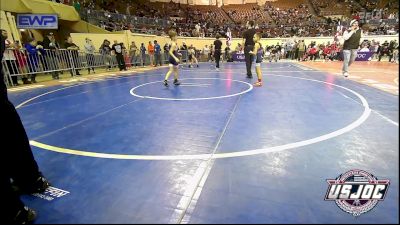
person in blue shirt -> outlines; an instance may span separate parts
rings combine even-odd
[[[162,66],[161,53],[161,47],[155,39],[154,43],[155,57],[155,63],[154,67],[155,67],[159,64],[161,66]]]
[[[44,51],[42,46],[37,44],[37,42],[35,39],[31,38],[29,38],[28,43],[25,44],[25,47],[28,53],[28,58],[29,72],[32,74],[30,75],[31,81],[32,83],[36,83],[35,77],[36,79],[36,73],[39,72],[39,54],[42,55],[44,55]]]

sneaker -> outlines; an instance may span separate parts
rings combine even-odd
[[[33,222],[36,218],[36,214],[37,215],[35,211],[31,209],[26,206],[25,206],[20,210],[19,210],[15,217],[13,219],[13,224],[29,224]]]
[[[220,69],[218,68],[214,69],[217,71],[220,71]]]
[[[350,75],[348,74],[350,73],[347,72],[343,73],[343,75],[344,77],[348,77]]]
[[[45,177],[41,176],[36,180],[36,182],[33,190],[36,191],[33,193],[43,193],[46,189],[50,187],[51,185],[47,179]]]
[[[251,79],[254,77],[251,75],[247,75],[246,78]]]
[[[23,79],[23,84],[31,84],[33,82],[31,82],[27,79]]]
[[[168,81],[166,80],[164,80],[164,86],[166,87],[170,86],[168,84]]]
[[[173,83],[175,84],[173,85],[180,85],[181,84],[176,78]]]
[[[51,185],[47,179],[41,175],[37,179],[34,183],[28,186],[29,185],[22,185],[14,184],[13,187],[15,191],[21,194],[26,194],[41,193],[45,192],[46,189],[51,186]]]
[[[262,82],[258,81],[254,83],[253,86],[256,87],[261,87],[262,86]]]

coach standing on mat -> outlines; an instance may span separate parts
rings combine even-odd
[[[354,62],[357,56],[357,51],[359,47],[360,43],[360,40],[362,36],[362,31],[359,27],[358,21],[353,19],[350,23],[350,27],[344,32],[343,37],[345,41],[344,40],[343,51],[343,65],[342,72],[344,77],[348,77],[349,76],[348,69],[350,65]]]
[[[249,52],[253,50],[255,44],[253,38],[256,31],[254,28],[254,21],[249,21],[247,25],[247,30],[243,33],[243,37],[242,46],[244,46],[244,50],[246,66],[247,74],[247,78],[252,78],[251,68],[254,56],[249,53]]]
[[[21,194],[29,194],[43,192],[51,185],[42,175],[32,153],[28,138],[20,118],[13,104],[8,99],[6,86],[4,82],[4,77],[3,70],[0,69],[0,120],[1,128],[0,143],[2,151],[1,162],[0,186],[2,191],[2,195],[0,205],[5,216],[1,216],[1,220],[9,224],[23,224],[30,223],[35,219],[36,215],[35,211],[25,206],[18,196]],[[1,29],[1,34],[0,63],[5,49],[5,41],[8,36],[7,31]],[[18,191],[13,188],[16,187]],[[11,178],[13,182],[11,184]]]

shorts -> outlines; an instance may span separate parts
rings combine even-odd
[[[169,66],[178,66],[179,64],[173,57],[169,57]]]

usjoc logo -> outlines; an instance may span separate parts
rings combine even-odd
[[[327,179],[329,186],[325,198],[328,201],[335,201],[339,208],[346,212],[351,214],[354,216],[358,216],[371,210],[377,205],[379,201],[383,201],[386,195],[390,182],[389,180],[379,180],[374,175],[362,170],[351,170],[334,179]]]
[[[17,28],[20,29],[58,29],[58,16],[55,14],[18,14],[17,17]]]

